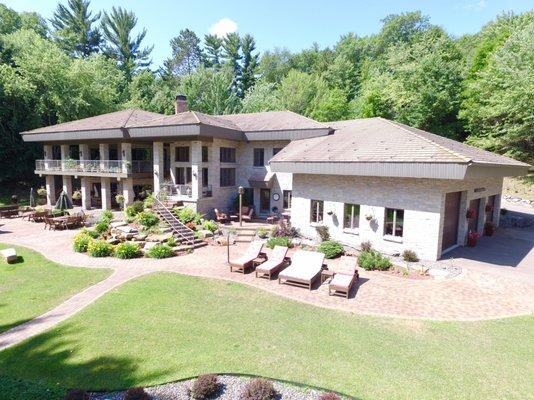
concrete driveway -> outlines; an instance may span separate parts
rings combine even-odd
[[[467,269],[493,273],[534,285],[534,225],[526,228],[499,228],[492,237],[482,236],[479,240],[477,246],[473,248],[467,247],[460,247],[446,254],[443,262],[448,262],[452,258],[453,263]],[[503,207],[512,212],[520,213],[534,217],[534,207],[522,207],[515,205],[503,204]]]

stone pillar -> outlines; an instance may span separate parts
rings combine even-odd
[[[496,228],[497,227],[498,227],[500,222],[501,198],[502,194],[500,193],[496,195],[494,204],[493,217],[493,222]]]
[[[99,146],[100,170],[105,171],[109,168],[108,167],[107,163],[109,159],[109,144],[105,143],[100,143]]]
[[[89,145],[87,144],[80,144],[79,147],[79,160],[81,160],[80,164],[80,168],[83,172],[85,167],[83,160],[84,161],[90,160],[90,152]]]
[[[71,200],[72,198],[72,176],[66,175],[65,175],[61,178],[63,178],[63,191],[68,195]]]
[[[121,151],[120,158],[122,161],[122,172],[126,174],[128,174],[131,168],[132,158],[132,147],[131,143],[127,143],[123,142],[122,144],[121,142]]]
[[[111,195],[110,178],[105,177],[101,177],[101,196],[102,210],[107,210],[111,209]]]
[[[160,187],[163,182],[164,170],[163,172],[164,164],[164,157],[163,142],[153,142],[153,167],[154,189],[154,193],[158,193],[160,191]]]
[[[124,208],[132,203],[134,199],[133,180],[132,178],[127,178],[122,180],[122,190],[124,198],[124,202],[123,206]]]
[[[202,143],[199,141],[191,141],[191,157],[192,179],[192,199],[199,199],[202,193],[200,188],[201,182],[201,176],[202,154]]]
[[[51,160],[52,160],[53,153],[52,149],[52,145],[44,145],[43,148],[43,157],[45,161],[44,164],[45,170],[49,170],[50,166],[50,164],[46,161]]]
[[[174,184],[176,184],[176,170],[174,166],[174,164],[176,156],[176,143],[171,143],[169,148],[170,154],[170,176],[173,183]]]
[[[91,183],[89,178],[87,177],[81,177],[81,190],[80,188],[82,199],[82,208],[87,210],[91,208],[91,197],[90,193],[91,189]]]
[[[65,160],[67,160],[70,158],[69,145],[65,144],[62,144],[60,147],[61,153],[61,158],[62,162],[61,164],[62,166],[62,170],[66,170]]]
[[[56,200],[55,195],[55,176],[53,175],[47,175],[45,178],[46,185],[47,199],[47,206],[52,206],[54,205]]]
[[[477,230],[482,236],[486,217],[485,208],[487,199],[485,196],[480,199],[480,203],[478,213]]]

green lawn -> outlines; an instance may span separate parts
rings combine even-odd
[[[207,372],[226,372],[255,374],[332,389],[364,399],[527,399],[534,393],[534,348],[530,339],[534,336],[534,316],[476,323],[445,323],[399,320],[359,316],[322,309],[288,300],[239,284],[161,273],[129,282],[54,329],[0,354],[0,386],[14,398],[38,399],[46,388],[48,398],[53,398],[66,387],[82,387],[96,389],[117,389],[137,385],[150,385],[193,376]]]
[[[82,289],[103,279],[109,275],[111,271],[69,267],[59,265],[46,259],[38,253],[25,248],[0,244],[0,249],[8,247],[15,247],[21,259],[18,263],[10,264],[0,261],[0,332],[33,318],[45,312]]]

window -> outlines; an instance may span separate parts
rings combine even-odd
[[[319,200],[311,200],[310,221],[312,223],[319,223],[323,221],[323,212],[324,202]]]
[[[220,162],[229,163],[235,163],[236,161],[236,150],[235,148],[221,147],[220,150]]]
[[[202,168],[202,186],[205,187],[209,184],[208,175],[208,168]]]
[[[398,237],[403,237],[403,228],[404,210],[398,209],[394,209],[386,208],[385,213],[385,234]]]
[[[182,146],[180,147],[176,147],[175,160],[177,162],[189,162],[189,147]]]
[[[180,185],[191,184],[192,180],[192,171],[191,167],[177,167],[176,170],[176,184]]]
[[[208,147],[206,146],[202,146],[202,162],[208,162]]]
[[[284,190],[283,193],[283,208],[285,209],[289,209],[291,208],[292,192],[291,190]]]
[[[224,187],[235,186],[235,168],[221,168],[220,171],[220,187]]]
[[[282,148],[273,148],[273,156],[274,156],[282,150]]]
[[[254,148],[254,166],[259,167],[264,166],[264,149],[262,148]]]
[[[359,227],[359,223],[360,205],[354,204],[344,204],[344,228],[349,229],[355,229]]]

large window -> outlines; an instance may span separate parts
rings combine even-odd
[[[292,195],[292,191],[290,190],[284,190],[283,193],[283,208],[286,209],[290,209],[291,207]]]
[[[344,229],[356,229],[359,227],[360,205],[354,204],[344,204]]]
[[[282,149],[283,148],[273,148],[273,156],[274,156],[279,153]]]
[[[176,180],[176,184],[180,185],[191,184],[192,180],[192,171],[191,167],[177,167],[176,170],[176,174],[175,178]]]
[[[181,147],[176,147],[175,157],[175,161],[178,162],[189,162],[189,147],[183,146],[179,146]]]
[[[235,186],[235,173],[236,169],[234,168],[221,168],[220,171],[220,187],[224,187]]]
[[[220,162],[227,163],[235,163],[236,161],[236,150],[235,148],[221,147],[220,150]]]
[[[209,184],[209,179],[208,168],[202,168],[202,186],[205,187]]]
[[[264,149],[262,148],[254,148],[254,159],[253,164],[254,166],[259,167],[264,166]]]
[[[385,213],[385,234],[398,237],[403,237],[403,230],[404,210],[400,209],[394,209],[386,208]]]
[[[319,223],[323,221],[323,214],[324,202],[319,200],[311,200],[310,218],[310,222],[313,223]]]
[[[207,162],[209,161],[208,156],[208,146],[202,146],[202,150],[201,148],[202,154],[202,162]]]

